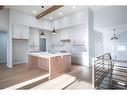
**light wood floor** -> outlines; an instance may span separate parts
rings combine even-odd
[[[92,86],[92,73],[91,68],[83,67],[85,66],[72,65],[72,69],[71,72],[69,72],[58,77],[51,80],[48,80],[48,78],[40,81],[35,82],[29,85],[24,86],[18,89],[29,89],[33,90],[38,89],[57,89],[68,90],[68,89],[70,90],[75,89],[73,90],[80,89],[78,90],[83,89],[93,89]],[[16,65],[12,68],[14,69],[9,69],[1,65],[0,66],[0,89],[2,89],[10,86],[15,85],[24,81],[30,80],[30,79],[38,77],[47,74],[45,73],[49,73],[47,71],[37,68],[36,68],[29,70],[26,69],[26,65],[24,64],[19,64],[21,65]]]
[[[27,65],[26,64],[22,64],[14,65],[12,69],[7,68],[4,64],[0,64],[0,89],[3,89],[17,84],[31,79],[41,76],[48,73],[47,71],[37,68],[32,69],[28,70],[27,69]]]
[[[32,88],[32,89],[36,90],[34,89],[57,89],[62,90],[60,89],[65,90],[69,90],[67,89],[71,90],[73,89],[75,90],[80,89],[78,90],[85,89],[93,89],[92,84],[92,73],[91,68],[84,67],[82,66],[74,65],[73,67],[72,65],[72,69],[71,72],[64,74],[56,78],[49,81],[43,83],[37,86]]]

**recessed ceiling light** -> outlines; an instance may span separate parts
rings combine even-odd
[[[50,17],[48,18],[51,20],[54,18]]]
[[[59,12],[59,15],[62,15],[62,12]]]
[[[38,12],[34,11],[32,12],[36,14]]]
[[[77,7],[73,6],[72,9],[75,9]]]

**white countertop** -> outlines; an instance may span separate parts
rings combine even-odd
[[[44,52],[36,52],[32,53],[28,53],[28,55],[30,55],[44,58],[48,58],[57,56],[70,55],[72,54],[70,53],[64,53],[58,52],[54,53]]]

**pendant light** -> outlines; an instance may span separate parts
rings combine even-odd
[[[55,30],[55,27],[52,32],[52,34],[57,34]]]
[[[116,29],[113,29],[114,33],[113,38],[112,36],[111,40],[118,40],[118,37],[116,37],[115,30]]]
[[[57,34],[55,28],[55,10],[54,13],[54,28],[52,32],[52,34]]]
[[[43,32],[39,35],[44,36],[44,33]]]
[[[45,35],[42,29],[42,31],[40,35],[43,36]],[[44,24],[44,23],[43,23]],[[44,26],[44,25],[43,26]]]

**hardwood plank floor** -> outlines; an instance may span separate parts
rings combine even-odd
[[[48,71],[41,69],[37,68],[33,68],[29,70],[27,70],[27,66],[26,64],[22,64],[14,65],[13,68],[7,68],[4,64],[0,64],[0,89],[3,89],[17,84],[31,79],[44,75],[48,73]]]
[[[91,68],[89,68],[82,66],[76,65],[72,65],[71,70],[71,71],[58,77],[51,80],[48,80],[48,78],[46,78],[43,80],[37,81],[28,85],[22,87],[17,89],[29,89],[33,90],[38,89],[51,89],[67,90],[88,89],[93,89],[92,86],[92,72]],[[13,69],[6,68],[5,66],[1,65],[0,66],[0,89],[7,88],[11,86],[16,85],[22,82],[28,81],[30,80],[46,74],[48,73],[47,71],[37,68],[33,68],[29,70],[27,70],[27,68],[26,64],[18,64],[13,67]]]
[[[73,67],[72,65],[72,69],[71,72],[64,74],[60,76],[49,81],[43,83],[37,86],[32,88],[32,89],[36,90],[34,89],[57,89],[61,90],[60,89],[64,90],[68,90],[68,89],[70,90],[75,89],[73,90],[80,89],[94,89],[92,86],[92,73],[91,68],[89,68],[82,66],[74,65]]]
[[[79,69],[79,72],[78,72],[74,74],[69,74],[74,76],[78,79],[77,80],[68,86],[63,89],[68,90],[70,89],[71,91],[72,89],[76,90],[77,88],[77,90],[88,89],[86,90],[90,89],[94,89],[92,86],[92,68],[88,68],[83,66],[74,66],[73,69],[75,70]]]

